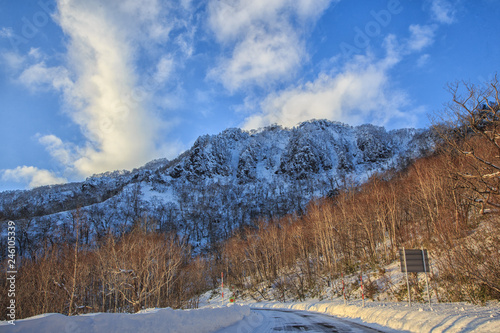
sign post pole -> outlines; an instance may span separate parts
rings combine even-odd
[[[283,290],[283,302],[286,303],[286,291],[284,278],[282,275],[281,280],[281,282]]]
[[[343,295],[344,305],[346,305],[346,301],[345,288],[345,284],[343,272],[341,273],[342,279],[342,291]]]
[[[403,246],[403,254],[404,258],[405,272],[407,285],[408,297],[408,301],[410,308],[411,306],[411,293],[409,284],[408,273],[408,269],[407,265],[406,256],[405,248]]]
[[[363,280],[362,273],[361,271],[360,278],[361,287],[362,299],[362,306],[365,307],[365,302],[364,291]]]
[[[426,283],[428,299],[429,305],[432,310],[431,301],[431,300],[429,288],[428,276],[426,263],[425,259],[425,255],[423,247],[421,249],[422,253],[422,257],[423,261],[424,271],[426,278]]]

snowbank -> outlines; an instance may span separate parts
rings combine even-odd
[[[428,305],[416,304],[410,307],[403,303],[391,303],[369,302],[363,307],[361,301],[355,301],[345,305],[340,301],[308,301],[292,303],[261,302],[250,305],[256,308],[280,308],[311,311],[329,314],[340,317],[358,319],[368,323],[373,323],[399,330],[404,330],[414,332],[445,332],[449,333],[456,332],[500,332],[500,308],[495,306],[487,307],[480,307],[462,303],[434,304],[431,309]]]
[[[92,332],[119,333],[127,332],[142,333],[154,333],[158,332],[167,333],[181,333],[192,332],[209,333],[231,325],[242,319],[250,314],[250,307],[236,305],[227,307],[196,309],[198,310],[173,310],[169,308],[161,309],[150,309],[134,314],[120,314],[100,313],[69,317],[59,314],[46,314],[15,321],[15,325],[11,325],[6,322],[0,322],[0,329],[2,333],[20,332],[27,333],[32,332],[36,333],[41,332],[82,333]]]

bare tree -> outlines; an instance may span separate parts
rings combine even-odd
[[[465,82],[461,82],[449,85],[449,90],[453,97],[452,101],[448,107],[447,119],[443,122],[446,126],[440,125],[435,127],[453,152],[466,157],[456,174],[461,179],[464,186],[473,192],[472,200],[479,205],[480,213],[483,214],[500,210],[500,204],[500,97],[499,92],[500,86],[496,75],[492,80],[483,85],[477,85]]]

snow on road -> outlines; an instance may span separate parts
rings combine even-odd
[[[500,332],[500,304],[494,302],[487,306],[478,306],[462,303],[433,304],[432,308],[424,304],[415,304],[409,308],[405,303],[389,302],[367,302],[363,308],[360,300],[354,300],[345,305],[339,299],[319,301],[313,300],[302,302],[281,303],[275,302],[254,302],[240,305],[220,306],[227,303],[227,299],[223,302],[219,296],[209,300],[203,300],[202,308],[195,310],[149,309],[135,314],[115,313],[97,313],[70,317],[59,314],[46,314],[16,321],[14,326],[5,321],[0,322],[0,332],[5,333],[24,332],[99,333],[125,333],[129,332],[148,333],[244,333],[279,332],[395,332],[399,331],[416,332],[448,333],[461,332],[487,332],[496,333]]]
[[[258,308],[300,310],[331,315],[335,317],[343,318],[353,322],[376,328],[385,332],[392,330],[422,333],[438,333],[442,332],[451,333],[467,333],[471,332],[478,333],[500,333],[500,302],[492,301],[484,306],[474,305],[466,303],[438,303],[433,301],[432,306],[426,303],[413,303],[411,307],[405,302],[384,302],[367,300],[363,308],[361,299],[352,299],[345,304],[342,298],[336,297],[332,299],[320,301],[316,299],[311,299],[301,302],[289,302],[285,303],[272,301],[268,302],[264,301],[258,302],[237,300],[237,304],[244,304],[249,306],[254,310]],[[227,303],[227,298],[223,301],[219,294],[213,295],[213,292],[208,292],[200,298],[200,307],[218,306]],[[224,289],[225,295],[231,295],[230,289]],[[254,331],[248,329],[245,333]],[[246,317],[247,321],[252,319]]]
[[[366,332],[397,332],[397,331],[381,327],[369,327],[367,326],[326,315],[304,311],[267,309],[253,309],[251,314],[239,322],[233,325],[215,332],[218,333],[265,333],[288,332],[298,332],[305,331],[310,333],[325,332],[336,332],[340,333],[347,332],[357,333]]]
[[[367,302],[363,308],[360,300],[356,300],[344,305],[343,301],[337,299],[333,301],[310,301],[289,303],[263,302],[253,304],[250,306],[263,308],[305,310],[313,312],[324,313],[340,317],[363,321],[367,325],[372,323],[396,330],[422,333],[427,332],[445,332],[449,333],[458,332],[483,332],[500,333],[500,308],[498,304],[487,306],[478,306],[462,303],[441,303],[432,305],[432,309],[427,304],[415,304],[409,308],[406,303],[388,302]]]

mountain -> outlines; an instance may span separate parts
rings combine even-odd
[[[350,126],[325,120],[311,120],[289,130],[276,125],[253,131],[245,131],[235,128],[228,129],[217,135],[205,135],[198,138],[192,147],[173,160],[158,159],[132,171],[115,171],[92,176],[81,182],[41,187],[25,191],[11,191],[0,193],[0,220],[15,220],[22,247],[27,248],[49,234],[54,241],[63,240],[76,223],[81,227],[81,238],[90,243],[109,232],[123,233],[137,223],[145,228],[176,232],[197,248],[205,248],[228,236],[236,229],[246,226],[252,226],[258,217],[282,216],[291,212],[301,213],[309,200],[315,197],[334,196],[338,189],[349,184],[363,182],[373,173],[404,166],[410,161],[432,150],[433,140],[429,130],[403,129],[389,131],[373,125]]]

